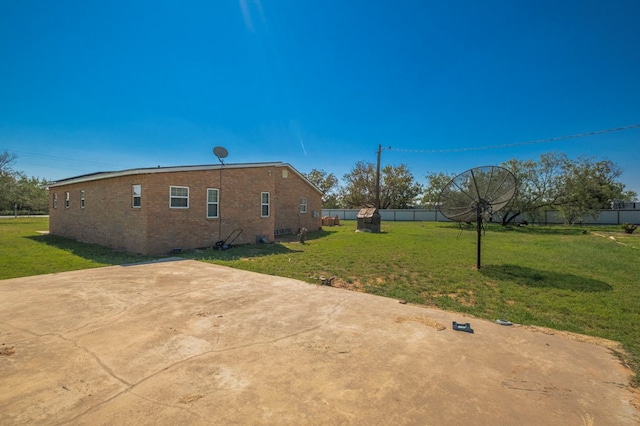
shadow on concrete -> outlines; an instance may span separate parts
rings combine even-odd
[[[602,281],[592,279],[572,274],[539,270],[515,265],[489,265],[484,267],[479,271],[484,275],[493,279],[512,282],[515,284],[529,287],[546,288],[551,288],[581,292],[596,292],[611,291],[612,287],[608,284]]]

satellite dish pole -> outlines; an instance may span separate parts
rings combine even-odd
[[[481,248],[482,226],[483,220],[490,218],[492,214],[506,206],[515,194],[517,187],[516,177],[508,170],[497,166],[485,166],[471,169],[456,176],[441,191],[438,202],[438,208],[445,217],[453,221],[470,223],[476,220],[477,242],[477,270],[481,269]]]
[[[222,222],[221,211],[220,194],[222,191],[222,171],[224,164],[223,159],[228,156],[228,151],[223,146],[217,146],[212,149],[214,154],[218,159],[221,164],[219,171],[219,181],[218,204],[218,210],[219,232],[219,240],[222,241]]]
[[[376,194],[375,205],[376,209],[380,210],[380,166],[381,158],[382,146],[380,143],[379,146],[377,153],[377,159],[376,180]]]
[[[478,203],[477,208],[476,226],[477,230],[477,270],[481,270],[481,245],[482,223],[482,207],[480,203]]]

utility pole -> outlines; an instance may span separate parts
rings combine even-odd
[[[376,179],[376,206],[375,206],[379,211],[380,207],[380,166],[381,158],[382,146],[380,143],[377,153],[377,158]]]
[[[384,149],[391,149],[391,147],[390,146],[383,149],[381,144],[380,143],[377,152],[377,157],[376,180],[376,203],[375,201],[376,206],[375,206],[379,211],[380,209],[380,172],[381,154]]]

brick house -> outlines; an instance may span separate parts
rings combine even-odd
[[[190,249],[216,246],[216,242],[228,240],[234,233],[238,235],[233,244],[255,243],[264,239],[272,242],[276,235],[297,231],[302,228],[317,230],[321,225],[322,196],[321,191],[288,163],[259,163],[147,168],[90,174],[57,181],[49,185],[51,234],[140,254],[163,254],[178,249]]]

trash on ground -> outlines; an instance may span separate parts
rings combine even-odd
[[[470,323],[466,323],[462,324],[453,321],[453,326],[452,328],[457,331],[461,331],[470,333],[474,333],[474,331],[471,327]]]

